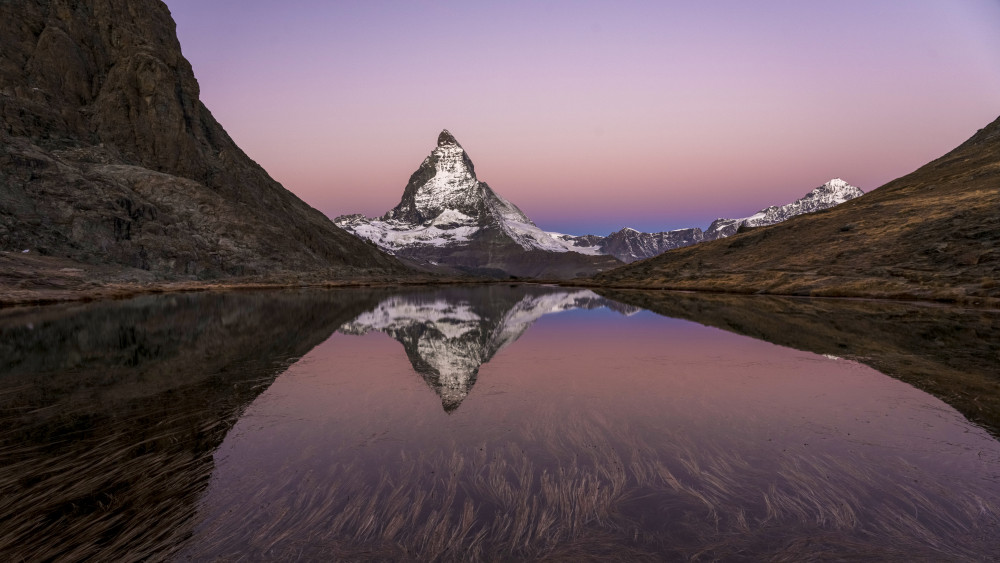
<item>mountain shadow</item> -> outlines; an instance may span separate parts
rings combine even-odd
[[[588,290],[568,290],[554,287],[492,285],[484,287],[456,287],[399,294],[387,298],[338,329],[342,334],[361,335],[373,331],[383,332],[401,343],[414,369],[441,399],[444,410],[450,414],[458,408],[474,386],[481,366],[489,361],[501,350],[518,339],[533,323],[546,314],[578,309],[610,308],[624,314],[631,314],[640,310],[599,296]]]

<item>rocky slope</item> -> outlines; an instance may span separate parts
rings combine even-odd
[[[335,220],[339,226],[395,255],[419,262],[450,267],[469,273],[499,277],[515,276],[568,278],[591,274],[620,264],[617,260],[600,254],[597,248],[579,246],[568,236],[541,230],[518,208],[477,179],[473,164],[467,153],[450,132],[444,130],[439,135],[436,147],[411,176],[399,204],[381,217],[372,219],[359,215],[344,215]]]
[[[753,229],[728,238],[680,249],[594,277],[594,283],[610,286],[807,295],[885,297],[956,300],[968,303],[1000,302],[1000,161],[1000,118],[948,154],[869,193],[825,211],[796,217],[775,225]]]
[[[281,272],[324,271],[332,278],[381,274],[403,275],[407,270],[397,261],[342,231],[324,216],[286,190],[240,150],[199,99],[199,87],[189,63],[183,58],[168,8],[159,0],[21,0],[0,3],[0,250],[69,258],[85,264],[112,264],[150,272],[157,278],[202,279]]]
[[[782,206],[770,206],[749,217],[734,219],[718,218],[705,230],[695,227],[655,233],[648,233],[626,228],[604,237],[591,235],[571,238],[579,246],[591,246],[626,263],[630,263],[661,254],[669,250],[734,235],[740,228],[749,228],[775,224],[798,215],[824,210],[859,196],[865,192],[836,177],[793,202]]]
[[[592,309],[606,307],[626,315],[638,312],[639,308],[621,304],[599,296],[588,290],[569,290],[539,286],[510,287],[504,285],[472,290],[459,288],[390,296],[339,329],[342,334],[361,335],[373,331],[380,331],[401,342],[414,369],[439,396],[446,413],[457,409],[475,384],[480,366],[488,362],[502,349],[515,341],[543,315],[575,309]]]

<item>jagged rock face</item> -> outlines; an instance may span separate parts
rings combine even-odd
[[[370,219],[360,215],[345,215],[335,219],[338,225],[361,238],[369,240],[388,252],[419,262],[453,267],[462,271],[499,277],[516,276],[539,277],[577,277],[619,265],[618,261],[602,255],[598,247],[576,244],[574,237],[542,231],[517,207],[477,179],[473,164],[467,153],[450,132],[444,129],[439,136],[436,147],[411,176],[399,204],[380,218]]]
[[[704,240],[714,240],[727,237],[736,234],[744,219],[730,219],[720,218],[713,221],[710,225],[704,232]]]
[[[342,334],[361,335],[374,330],[387,334],[401,343],[414,369],[439,396],[445,411],[450,413],[457,409],[475,384],[480,366],[490,361],[499,351],[519,338],[536,321],[544,315],[575,309],[591,309],[606,307],[629,316],[641,310],[599,296],[588,290],[569,291],[550,287],[494,287],[473,289],[460,289],[392,296],[338,329]]]
[[[668,250],[698,243],[705,239],[701,228],[689,228],[666,232],[652,233],[641,232],[630,228],[625,228],[602,239],[599,244],[602,250],[624,262],[629,263],[660,254]]]
[[[165,4],[156,0],[27,0],[0,3],[0,187],[0,250],[28,250],[95,263],[114,263],[147,269],[165,276],[201,277],[331,268],[346,274],[363,268],[403,272],[401,264],[340,231],[324,216],[281,187],[239,149],[200,101],[198,84],[176,38],[175,25]]]
[[[482,214],[487,188],[476,179],[473,162],[451,133],[445,130],[440,133],[436,147],[412,175],[406,187],[400,204],[385,215],[383,219],[420,224],[437,218],[443,213],[451,211],[475,218]]]

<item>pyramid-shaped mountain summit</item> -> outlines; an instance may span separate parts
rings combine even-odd
[[[597,247],[579,247],[574,237],[541,230],[517,207],[476,177],[474,166],[467,152],[449,131],[444,130],[438,135],[437,145],[411,176],[399,204],[380,218],[367,218],[361,215],[345,215],[334,220],[338,225],[357,236],[371,241],[391,254],[421,264],[449,267],[463,272],[494,277],[549,277],[566,278],[588,275],[622,264],[614,258],[602,254]]]

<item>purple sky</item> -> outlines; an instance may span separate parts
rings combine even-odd
[[[204,102],[239,145],[286,187],[331,217],[346,213],[381,214],[397,204],[409,176],[434,146],[438,132],[447,127],[471,154],[479,178],[520,207],[542,228],[577,234],[604,234],[625,226],[651,231],[706,225],[714,218],[747,216],[763,206],[790,202],[835,176],[869,191],[945,153],[1000,115],[1000,2],[995,0],[610,2],[560,1],[517,2],[165,0],[175,18],[184,54],[194,66]]]

